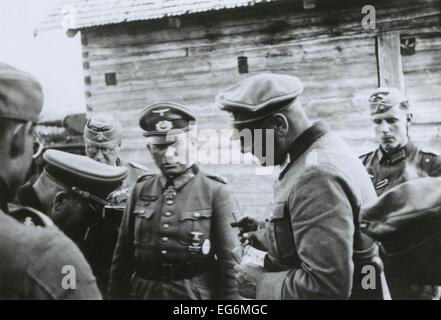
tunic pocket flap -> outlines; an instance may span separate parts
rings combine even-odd
[[[147,208],[143,206],[136,206],[134,211],[132,212],[138,217],[147,219],[151,218],[151,217],[155,211],[153,208]]]
[[[270,219],[272,220],[283,219],[284,217],[284,210],[285,202],[278,202],[280,203],[275,203],[272,208],[272,211],[270,215]]]
[[[212,209],[201,209],[197,210],[185,211],[181,213],[181,217],[180,220],[185,220],[189,219],[193,220],[197,220],[200,218],[208,218],[212,216]]]

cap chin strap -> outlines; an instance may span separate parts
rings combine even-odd
[[[89,193],[90,192],[84,191],[76,187],[71,187],[70,190],[75,193],[86,199],[90,199],[101,204],[105,206],[106,204],[107,206],[108,202],[101,198]]]
[[[69,187],[54,177],[46,171],[47,175],[62,187],[67,190],[72,192],[82,197],[83,198],[92,200],[101,204],[105,206],[109,203],[105,200],[86,191],[80,189],[76,187]]]

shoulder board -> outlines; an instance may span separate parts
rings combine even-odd
[[[421,148],[420,151],[425,155],[435,156],[436,157],[440,155],[439,153],[432,149],[425,148]]]
[[[375,152],[373,151],[371,151],[369,152],[359,156],[359,159],[364,160],[370,156]]]
[[[152,173],[148,174],[144,174],[138,177],[136,181],[136,183],[147,180],[148,179],[152,178],[156,176],[157,176],[157,174],[153,174]]]
[[[228,183],[227,179],[221,176],[213,174],[207,173],[206,172],[206,176],[211,179],[215,180],[221,183],[226,184]]]
[[[132,168],[138,169],[147,173],[151,171],[145,166],[139,163],[135,162],[129,162],[129,166],[134,167]]]

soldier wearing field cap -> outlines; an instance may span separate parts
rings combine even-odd
[[[122,143],[122,127],[120,122],[112,116],[102,115],[93,115],[88,119],[84,129],[84,138],[86,155],[92,159],[99,162],[114,166],[125,166],[128,170],[128,174],[121,187],[113,193],[109,200],[111,206],[117,210],[126,208],[127,198],[131,187],[133,187],[138,177],[144,174],[148,173],[148,169],[142,165],[134,162],[123,163],[120,157],[120,151]]]
[[[377,149],[361,156],[360,158],[368,171],[378,195],[381,195],[392,188],[407,181],[423,177],[436,177],[441,176],[441,159],[436,153],[419,148],[409,137],[409,132],[412,116],[408,99],[399,89],[382,87],[374,90],[369,97],[370,114],[371,120],[379,145]],[[393,299],[426,299],[439,298],[439,291],[437,287],[431,286],[421,286],[404,282],[398,279],[386,269],[386,274]]]
[[[88,119],[84,129],[84,136],[86,152],[87,156],[99,162],[105,163],[109,165],[119,165],[120,163],[119,155],[122,139],[122,128],[120,122],[111,116],[105,115],[99,115],[95,116],[92,116]]]
[[[115,190],[120,187],[127,175],[127,168],[111,166],[97,162],[87,157],[56,150],[47,150],[43,155],[46,165],[43,171],[32,186],[32,192],[28,192],[27,197],[21,199],[22,204],[32,206],[47,212],[57,226],[78,245],[90,264],[95,275],[100,289],[105,294],[112,256],[117,237],[117,229],[120,218],[105,210],[108,203],[108,196]]]
[[[346,299],[351,297],[361,299],[382,299],[380,280],[377,273],[376,289],[363,291],[361,268],[369,264],[379,272],[381,267],[377,254],[378,248],[359,228],[359,216],[361,205],[376,198],[370,179],[362,165],[341,139],[332,132],[323,121],[312,123],[305,113],[299,100],[303,87],[301,80],[294,76],[275,74],[261,74],[246,79],[217,94],[216,101],[222,110],[230,113],[233,118],[233,126],[237,129],[260,129],[274,131],[274,141],[267,139],[262,146],[263,154],[274,153],[274,162],[269,164],[265,158],[258,159],[263,166],[272,165],[281,165],[281,172],[274,186],[274,198],[268,208],[267,222],[260,222],[250,217],[243,217],[238,221],[241,242],[267,252],[264,268],[242,262],[236,269],[240,295],[247,298],[268,299]],[[253,152],[260,146],[246,145],[246,139],[241,139],[242,152]]]
[[[238,297],[234,274],[234,263],[231,251],[237,246],[237,238],[230,224],[233,220],[233,214],[237,209],[236,203],[223,178],[203,172],[196,164],[196,149],[191,126],[195,119],[194,115],[184,106],[171,102],[159,102],[146,107],[140,117],[140,126],[144,130],[148,148],[153,159],[162,173],[146,175],[140,178],[131,195],[123,219],[112,266],[109,290],[109,297],[115,299],[234,299]]]
[[[14,199],[19,186],[23,183],[30,168],[33,155],[33,129],[43,105],[43,95],[41,86],[32,76],[13,67],[5,64],[0,64],[0,156],[2,160],[2,165],[0,169],[0,244],[0,299],[101,299],[92,271],[78,248],[49,220],[34,210],[26,210],[25,206],[17,209],[9,215],[8,203]],[[74,291],[71,287],[62,287],[65,266],[71,266],[75,268],[76,283]]]

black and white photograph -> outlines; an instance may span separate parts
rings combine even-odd
[[[441,0],[17,0],[1,0],[0,11],[0,300],[166,300],[168,318],[196,317],[269,316],[274,310],[273,300],[441,300]]]

